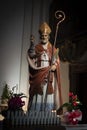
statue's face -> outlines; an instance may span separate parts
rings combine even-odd
[[[44,44],[48,43],[49,39],[49,34],[45,33],[41,34],[41,42]]]

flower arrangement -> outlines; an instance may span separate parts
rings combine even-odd
[[[82,104],[79,100],[76,94],[75,96],[72,91],[71,93],[70,91],[69,96],[69,102],[63,104],[61,107],[67,107],[67,110],[70,111],[80,109],[80,105],[82,105]]]
[[[82,120],[82,113],[79,109],[77,110],[73,110],[70,112],[68,111],[64,113],[63,118],[64,118],[66,123],[74,125],[78,124],[78,122]]]
[[[71,93],[70,91],[69,96],[69,102],[64,103],[61,107],[61,108],[66,107],[67,109],[66,113],[65,111],[63,115],[63,116],[65,119],[67,123],[75,125],[76,123],[77,125],[80,120],[81,122],[82,117],[82,113],[80,109],[80,105],[82,105],[82,104],[79,100],[76,94],[75,96],[72,91]]]
[[[25,101],[22,100],[22,98],[27,98],[27,96],[23,93],[18,93],[16,92],[18,91],[14,92],[15,87],[16,89],[17,90],[17,86],[15,86],[11,88],[13,89],[12,90],[8,89],[9,90],[8,93],[9,93],[8,96],[9,94],[7,104],[7,109],[2,110],[1,113],[5,118],[7,117],[7,113],[10,109],[10,111],[14,111],[14,112],[18,110],[22,110],[23,111],[22,107],[25,105]],[[7,90],[7,88],[5,91],[6,94]],[[7,85],[6,84],[6,86],[7,86]]]
[[[12,94],[8,102],[8,109],[11,110],[18,110],[23,109],[21,108],[25,105],[25,101],[22,100],[23,97],[27,97],[22,93],[18,93],[20,94]]]
[[[11,88],[13,89],[11,90],[9,90],[9,95],[8,106],[8,110],[16,110],[23,109],[21,108],[25,105],[25,101],[22,100],[23,97],[26,97],[26,95],[22,93],[17,93],[17,86],[15,86]],[[14,91],[16,88],[16,92]]]
[[[21,108],[25,105],[25,101],[22,100],[22,98],[26,97],[26,95],[22,93],[18,93],[16,92],[18,91],[14,92],[15,88],[17,91],[17,86],[12,87],[12,90],[9,90],[9,94],[8,105],[8,110],[16,110],[23,109]]]

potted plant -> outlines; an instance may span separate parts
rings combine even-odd
[[[25,101],[22,100],[22,98],[27,98],[27,96],[23,93],[14,93],[14,88],[16,88],[16,86],[14,86],[11,91],[10,89],[9,91],[7,104],[8,108],[7,109],[2,111],[1,114],[5,117],[7,117],[8,110],[10,112],[14,112],[15,114],[15,111],[19,111],[19,110],[23,111],[22,108],[25,104]]]
[[[78,122],[82,120],[82,113],[80,109],[80,105],[82,105],[82,104],[79,100],[76,94],[75,96],[73,92],[70,92],[69,95],[69,102],[64,103],[59,109],[64,109],[62,108],[66,107],[66,112],[63,113],[63,118],[64,118],[66,123],[76,125],[74,124],[78,124]]]

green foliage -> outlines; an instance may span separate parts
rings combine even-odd
[[[8,85],[6,83],[3,89],[3,91],[1,97],[2,101],[4,99],[9,99],[10,95],[10,91]]]
[[[77,110],[81,108],[80,107],[82,104],[79,100],[77,96],[78,95],[74,95],[73,92],[69,92],[69,102],[64,103],[62,106],[60,106],[61,109],[65,107],[67,108],[67,111]]]

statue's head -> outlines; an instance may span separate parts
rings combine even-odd
[[[46,34],[50,34],[51,33],[51,29],[47,23],[45,22],[41,24],[39,30],[40,35],[41,34],[45,33]]]
[[[48,43],[50,32],[51,34],[51,29],[47,23],[45,22],[41,24],[39,30],[41,42],[44,44]]]

